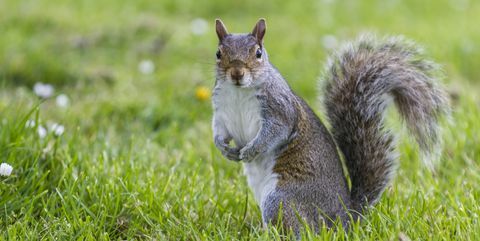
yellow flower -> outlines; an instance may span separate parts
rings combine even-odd
[[[197,87],[195,93],[196,98],[201,101],[205,101],[209,99],[211,95],[210,90],[208,88],[201,86],[202,87]]]

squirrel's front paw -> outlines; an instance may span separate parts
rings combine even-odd
[[[223,150],[221,150],[222,154],[228,159],[234,161],[239,161],[241,160],[239,156],[240,154],[239,148],[233,148],[227,147]]]
[[[258,154],[258,153],[257,149],[252,146],[247,144],[247,145],[240,150],[240,153],[239,158],[243,161],[244,161],[248,162],[254,159]]]
[[[215,143],[216,147],[220,150],[223,156],[230,160],[235,161],[240,161],[239,154],[240,156],[240,149],[238,148],[231,148],[226,141],[222,140],[219,138],[215,138]]]
[[[239,148],[232,148],[227,145],[221,145],[223,146],[219,146],[219,150],[220,150],[223,156],[230,160],[235,161],[239,161],[241,160],[239,156],[240,155],[240,151]]]

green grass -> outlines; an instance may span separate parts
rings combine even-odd
[[[364,221],[354,225],[348,234],[324,230],[317,236],[305,232],[306,239],[398,240],[402,235],[414,240],[480,240],[480,103],[478,98],[480,69],[480,33],[478,29],[480,1],[373,1],[254,1],[165,0],[161,1],[72,1],[28,1],[2,0],[0,11],[0,162],[10,163],[14,169],[10,177],[0,176],[0,240],[46,239],[67,240],[151,239],[164,240],[262,240],[279,238],[275,228],[262,229],[261,216],[243,177],[241,165],[225,160],[212,144],[210,102],[195,99],[195,88],[202,86],[213,87],[216,41],[212,21],[220,16],[232,32],[249,32],[259,17],[266,17],[268,26],[265,42],[272,60],[296,91],[321,113],[316,80],[330,50],[323,48],[322,36],[333,35],[340,41],[350,40],[364,31],[373,31],[381,35],[401,34],[422,44],[430,56],[444,67],[446,87],[455,97],[451,122],[445,124],[444,148],[435,173],[429,172],[421,163],[411,140],[394,119],[389,119],[396,131],[400,132],[399,150],[401,159],[396,179]],[[71,104],[66,108],[57,107],[54,97],[43,101],[33,93],[32,86],[37,82],[51,83],[55,88],[55,94],[68,94]],[[51,133],[40,139],[36,129],[25,127],[29,119],[45,127],[57,122],[65,126],[65,133],[58,137]],[[204,18],[208,23],[207,33],[198,36],[191,33],[190,23],[194,18]],[[155,63],[155,73],[146,76],[138,71],[138,63],[147,59]]]

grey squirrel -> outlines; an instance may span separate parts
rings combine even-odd
[[[331,129],[330,133],[305,101],[294,93],[276,68],[270,63],[263,41],[266,30],[265,19],[259,20],[250,34],[230,34],[221,20],[216,19],[216,31],[219,41],[216,57],[216,80],[212,98],[214,111],[212,124],[215,145],[227,159],[244,162],[244,170],[248,182],[260,207],[264,224],[271,223],[293,231],[298,235],[304,222],[316,230],[324,224],[330,227],[337,218],[347,227],[351,218],[357,219],[364,210],[376,203],[393,176],[396,160],[394,138],[384,127],[383,119],[385,110],[390,103],[394,103],[423,152],[430,153],[439,141],[438,130],[438,119],[449,110],[448,97],[437,85],[435,64],[424,59],[416,46],[399,38],[379,40],[371,36],[367,36],[345,46],[329,60],[325,77],[325,88],[324,103]],[[344,158],[352,186],[349,190],[337,146]]]

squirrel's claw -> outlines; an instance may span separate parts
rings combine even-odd
[[[214,142],[216,146],[221,152],[223,156],[230,160],[235,161],[239,161],[241,160],[239,156],[240,154],[240,149],[238,148],[231,148],[224,139],[218,137],[216,138],[215,138]]]
[[[232,161],[239,161],[242,159],[238,156],[240,156],[240,153],[238,148],[232,148],[226,147],[228,148],[221,152],[226,158]]]
[[[239,161],[242,159],[238,156],[240,156],[240,152],[239,148],[232,148],[226,145],[223,145],[218,147],[221,152],[223,156],[230,160],[235,161]]]

